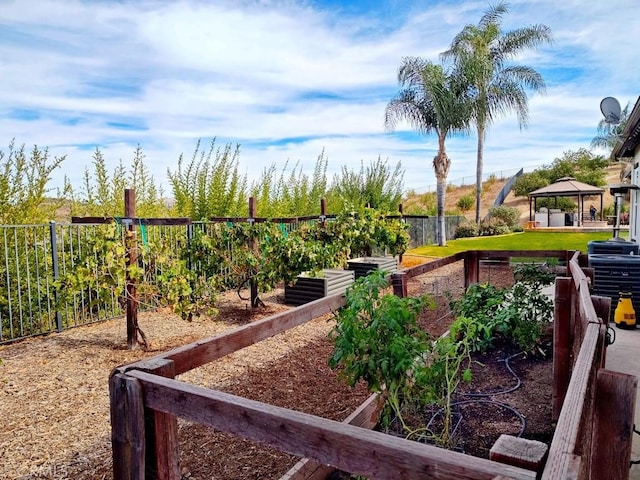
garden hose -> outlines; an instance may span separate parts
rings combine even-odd
[[[498,362],[505,362],[505,365],[508,370],[516,380],[516,385],[505,390],[496,392],[482,393],[471,393],[459,392],[459,395],[466,397],[472,397],[476,398],[481,397],[488,397],[497,395],[501,395],[505,394],[510,393],[518,389],[521,385],[521,380],[509,364],[509,360],[517,356],[525,354],[523,352],[519,352],[503,359],[499,359]]]
[[[606,346],[612,345],[615,342],[616,338],[616,333],[614,329],[608,326],[607,325],[607,329],[605,339]]]

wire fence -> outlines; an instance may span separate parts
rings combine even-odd
[[[87,275],[95,277],[99,275],[114,275],[110,280],[122,288],[125,280],[109,270],[110,252],[96,248],[96,240],[111,235],[120,236],[124,245],[125,228],[119,225],[67,224],[50,223],[41,225],[0,225],[0,344],[6,343],[32,336],[56,332],[113,318],[124,315],[126,310],[125,298],[113,289],[110,295],[98,294],[105,289],[90,288],[81,283],[60,286],[61,280]],[[189,225],[153,225],[137,228],[137,236],[140,248],[163,241],[164,251],[178,256],[186,247],[195,230],[200,229],[205,232],[219,222],[196,222]],[[436,242],[436,217],[406,216],[404,220],[409,226],[410,248]],[[137,261],[145,262],[146,282],[152,284],[163,274],[162,263],[152,252]],[[230,243],[227,247],[227,262],[218,266],[226,285],[234,274],[234,252]],[[463,217],[446,217],[447,238],[451,238]],[[313,218],[296,222],[282,223],[280,227],[290,231],[306,223],[313,223]],[[141,310],[156,308],[160,304],[151,296],[140,302]],[[197,273],[200,267],[197,261],[188,267]],[[63,299],[58,298],[62,290],[65,294]],[[225,222],[230,229],[233,222]]]

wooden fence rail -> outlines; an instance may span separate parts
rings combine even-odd
[[[322,299],[216,336],[181,347],[146,360],[115,369],[110,378],[110,386],[114,480],[153,478],[176,480],[180,478],[177,432],[177,416],[252,440],[268,444],[285,452],[310,459],[312,463],[296,466],[301,472],[307,464],[310,471],[327,464],[344,470],[378,479],[417,478],[444,479],[535,479],[540,473],[398,438],[344,422],[338,422],[175,381],[175,376],[344,306],[342,295]],[[602,307],[596,309],[589,294],[590,281],[578,264],[579,255],[568,252],[484,252],[475,251],[457,254],[392,275],[395,293],[406,294],[406,280],[464,259],[466,285],[478,281],[479,261],[514,257],[553,257],[567,260],[567,277],[557,280],[555,317],[560,341],[554,348],[559,358],[554,365],[554,408],[558,409],[558,423],[542,479],[595,478],[598,471],[615,472],[610,478],[627,478],[631,436],[627,415],[635,402],[635,377],[603,370],[606,327],[599,318],[608,318]],[[609,401],[615,396],[618,410],[603,409],[599,401]],[[366,419],[357,421],[370,427],[372,414],[367,410]],[[608,455],[609,450],[601,448],[604,441],[619,453]],[[609,412],[606,425],[602,416]]]

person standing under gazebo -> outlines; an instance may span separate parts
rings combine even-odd
[[[590,219],[591,221],[595,221],[596,220],[596,216],[597,210],[594,205],[591,205],[590,208]]]

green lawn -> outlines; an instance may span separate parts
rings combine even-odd
[[[409,250],[405,253],[411,254],[435,257],[443,257],[467,250],[579,250],[586,253],[588,242],[592,240],[608,240],[613,237],[611,231],[593,233],[560,233],[526,232],[515,233],[506,235],[468,238],[447,241],[447,245],[443,247],[432,245],[427,245]]]

